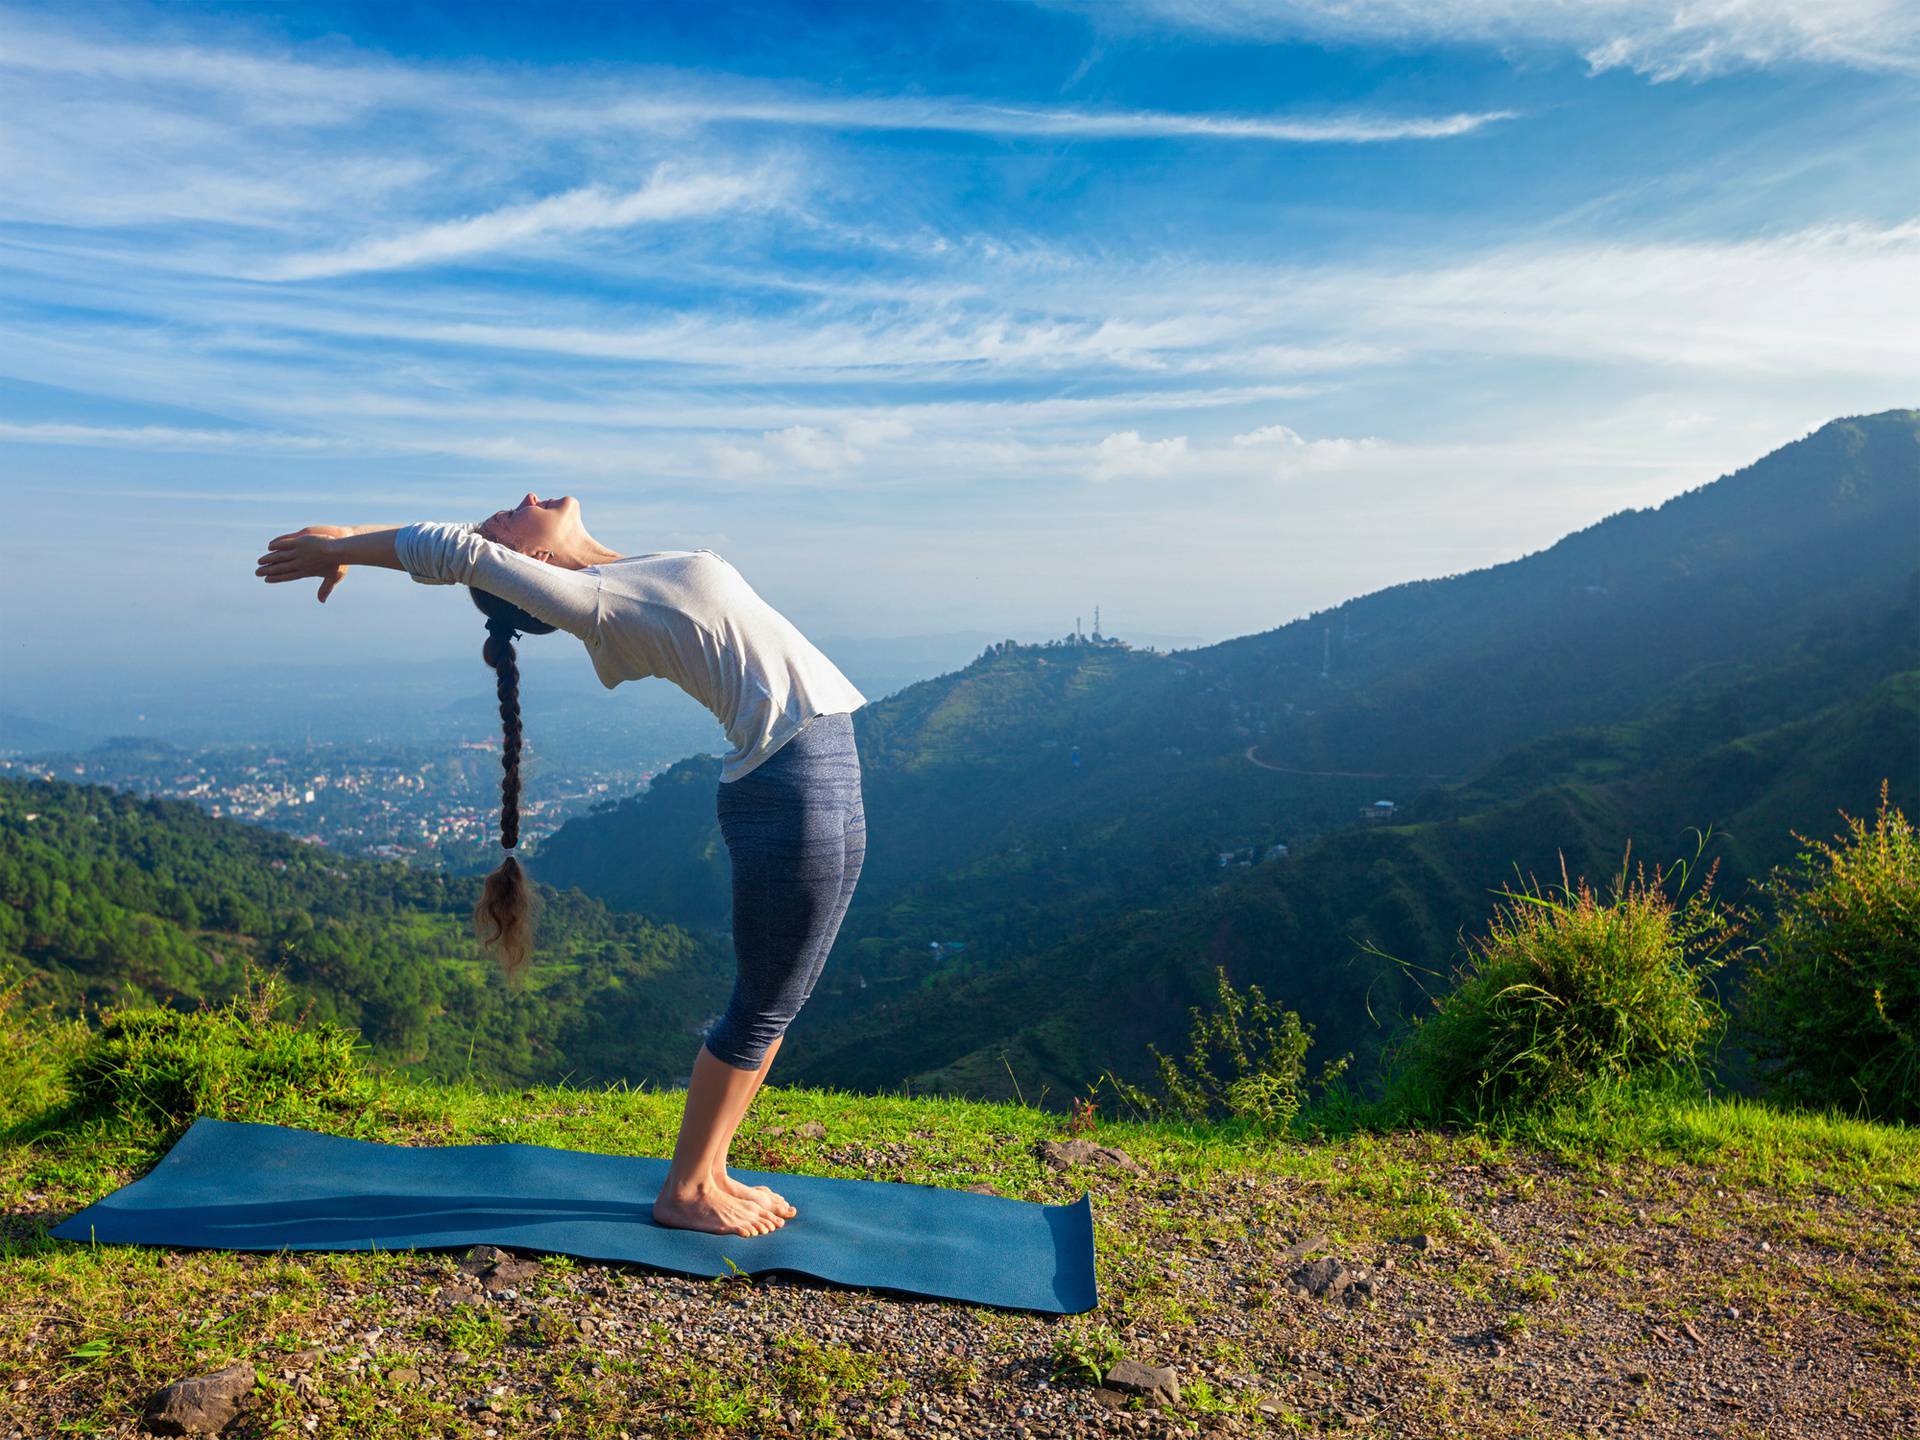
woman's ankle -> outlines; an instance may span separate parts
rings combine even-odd
[[[703,1171],[698,1173],[685,1176],[677,1176],[670,1172],[662,1182],[660,1194],[679,1200],[687,1200],[714,1193],[719,1188],[711,1171]]]

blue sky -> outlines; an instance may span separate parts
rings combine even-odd
[[[13,677],[160,664],[156,620],[196,658],[238,663],[443,655],[472,640],[469,608],[393,575],[356,576],[326,607],[250,576],[266,536],[305,524],[479,517],[526,490],[578,493],[600,538],[627,551],[712,546],[809,633],[881,635],[974,628],[1060,634],[1097,602],[1112,631],[1215,639],[1258,630],[1377,586],[1511,559],[1620,508],[1660,502],[1842,415],[1920,402],[1920,4],[1913,1],[1121,0],[1085,4],[982,0],[957,5],[197,5],[0,8],[0,481],[9,518],[0,586]]]

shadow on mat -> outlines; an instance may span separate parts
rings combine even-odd
[[[651,1219],[651,1198],[636,1203],[488,1196],[354,1195],[268,1202],[137,1209],[125,1213],[145,1231],[178,1238],[175,1244],[245,1244],[249,1231],[298,1232],[296,1244],[473,1229],[581,1222],[637,1225],[666,1232]]]

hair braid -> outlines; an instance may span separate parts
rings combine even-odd
[[[473,915],[476,937],[494,952],[509,983],[518,981],[531,957],[538,893],[513,851],[519,843],[521,782],[520,769],[523,746],[517,656],[512,640],[513,632],[550,633],[556,628],[483,591],[472,590],[475,604],[489,615],[488,634],[482,657],[494,671],[502,731],[500,844],[509,854],[486,879]]]
[[[501,848],[512,850],[517,846],[519,838],[520,761],[523,741],[518,686],[517,656],[513,644],[504,634],[493,632],[488,641],[488,659],[496,673],[496,689],[503,734],[500,833]]]

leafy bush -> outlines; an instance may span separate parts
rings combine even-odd
[[[1745,1024],[1777,1090],[1791,1099],[1853,1110],[1875,1118],[1920,1122],[1920,850],[1912,823],[1897,809],[1890,809],[1884,780],[1873,825],[1843,814],[1848,829],[1837,844],[1794,836],[1809,846],[1791,867],[1776,868],[1762,887],[1772,902],[1773,925],[1751,953],[1750,1002]]]
[[[310,1025],[280,1017],[287,993],[276,976],[252,982],[225,1006],[188,1013],[159,1007],[105,1011],[101,1026],[68,1065],[67,1079],[76,1116],[173,1125],[204,1116],[235,1120],[282,1120],[322,1113],[350,1113],[362,1108],[372,1088],[361,1064],[355,1035],[329,1021]]]
[[[1662,876],[1648,881],[1643,866],[1629,882],[1625,860],[1607,898],[1598,897],[1584,879],[1556,887],[1503,890],[1487,935],[1468,941],[1468,960],[1455,972],[1453,987],[1391,1056],[1397,1106],[1410,1117],[1441,1121],[1483,1121],[1568,1100],[1600,1083],[1636,1080],[1698,1084],[1700,1052],[1720,1031],[1723,1015],[1704,985],[1733,929],[1732,918],[1711,900],[1712,871],[1684,905],[1676,906],[1665,893]]]
[[[1159,1068],[1158,1094],[1112,1077],[1117,1091],[1144,1114],[1197,1122],[1220,1119],[1242,1119],[1265,1131],[1285,1129],[1298,1113],[1306,1096],[1305,1067],[1312,1027],[1303,1025],[1298,1014],[1269,1002],[1257,984],[1249,984],[1244,995],[1233,987],[1223,967],[1216,967],[1217,998],[1210,1012],[1191,1006],[1190,1053],[1179,1061],[1149,1046]],[[1345,1057],[1324,1068],[1319,1084],[1328,1084],[1346,1068]]]

